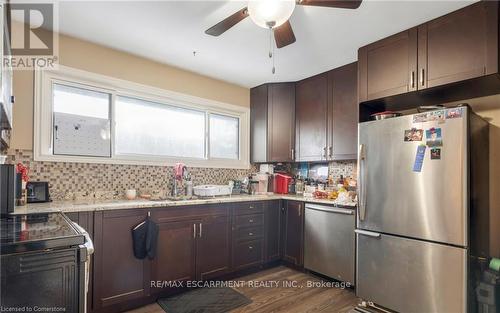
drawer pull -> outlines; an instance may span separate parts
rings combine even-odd
[[[253,246],[249,246],[249,248],[248,246],[249,250],[253,250]]]
[[[253,233],[251,232],[250,231],[249,236],[253,236]]]
[[[251,209],[255,208],[251,205],[248,207]]]
[[[254,221],[255,220],[251,219],[250,218],[249,223],[253,223]]]

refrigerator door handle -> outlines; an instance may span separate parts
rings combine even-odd
[[[360,144],[359,147],[358,157],[359,161],[358,172],[357,176],[359,180],[358,196],[359,218],[361,222],[365,219],[366,211],[366,192],[365,187],[366,179],[365,174],[366,176],[366,149],[364,144]]]
[[[356,229],[357,230],[353,230],[358,234],[363,235],[375,238],[380,238],[381,236],[381,234],[379,233],[368,231]]]

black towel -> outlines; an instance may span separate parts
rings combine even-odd
[[[157,239],[159,228],[152,220],[148,217],[145,221],[134,227],[132,231],[134,256],[139,259],[144,259],[147,255],[151,260],[156,256],[157,244]]]

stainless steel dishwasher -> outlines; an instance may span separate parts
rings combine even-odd
[[[314,204],[306,204],[305,209],[305,245],[304,264],[305,268],[332,278],[342,281],[348,282],[354,286],[355,250],[355,210]]]

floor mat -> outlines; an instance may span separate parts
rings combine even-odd
[[[224,287],[226,288],[201,288],[189,291],[181,294],[166,298],[159,299],[157,302],[164,311],[168,313],[222,313],[227,312],[241,306],[246,305],[252,302],[249,298],[230,288]]]

